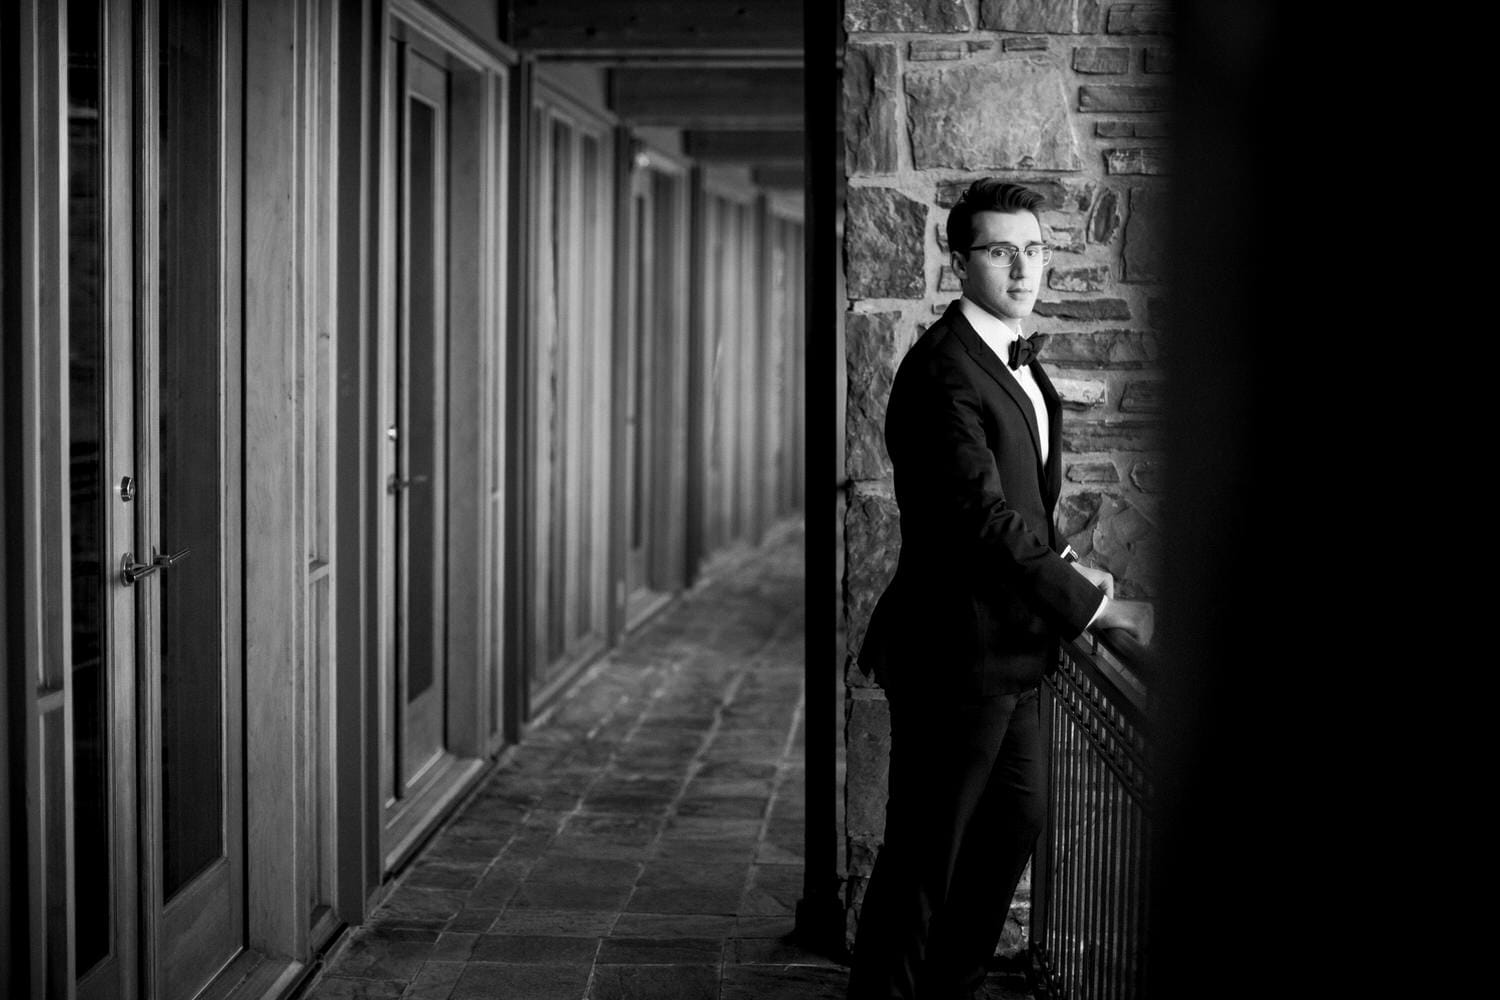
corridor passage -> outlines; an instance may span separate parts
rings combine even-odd
[[[495,1000],[817,1000],[843,997],[846,969],[788,942],[803,875],[803,569],[801,528],[777,531],[758,552],[718,572],[594,666],[563,696],[404,872],[382,906],[336,950],[308,997],[491,998]]]

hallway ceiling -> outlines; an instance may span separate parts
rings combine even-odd
[[[702,162],[751,167],[762,186],[801,189],[804,143],[803,0],[510,0],[511,35],[518,47],[544,58],[592,63],[607,68],[609,102],[614,113],[634,125],[684,129],[685,152]]]

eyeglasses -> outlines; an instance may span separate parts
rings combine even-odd
[[[1052,248],[1044,244],[1030,244],[1023,248],[1004,243],[990,243],[972,247],[966,252],[984,251],[985,255],[983,259],[992,266],[1007,267],[1011,265],[1019,254],[1027,265],[1045,265],[1051,260]]]

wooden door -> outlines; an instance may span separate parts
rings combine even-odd
[[[649,575],[655,484],[654,468],[655,440],[660,431],[653,419],[655,386],[655,340],[659,331],[656,295],[657,255],[656,213],[651,170],[638,165],[632,174],[629,322],[625,338],[624,447],[623,529],[625,535],[626,621],[649,597],[652,582]]]
[[[74,892],[75,970],[79,996],[193,997],[244,947],[243,739],[238,289],[238,121],[225,95],[239,95],[239,9],[235,3],[70,1],[67,8],[69,159],[68,238],[72,563],[74,634]],[[133,41],[151,56],[133,59]]]
[[[452,777],[448,711],[449,671],[446,620],[446,553],[448,265],[449,71],[413,43],[390,40],[395,86],[391,118],[395,129],[392,190],[394,286],[388,299],[381,402],[386,436],[386,488],[383,506],[385,717],[385,854],[392,863],[428,817],[430,804]]]

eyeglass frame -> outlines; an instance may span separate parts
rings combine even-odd
[[[1042,253],[1041,266],[1046,266],[1050,261],[1053,249],[1048,243],[1030,243],[1023,247],[1019,247],[1012,244],[997,241],[990,243],[973,246],[964,251],[966,255],[977,250],[985,250],[985,263],[990,266],[1001,267],[1011,266],[1017,258],[1029,264],[1026,251],[1032,249],[1040,249]],[[990,248],[999,247],[1009,249],[1011,256],[1011,260],[998,262]]]

